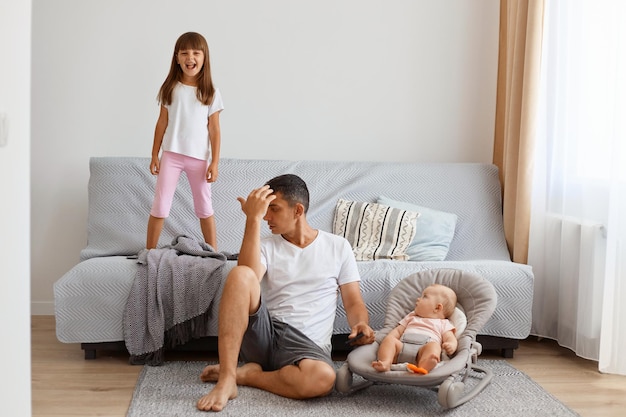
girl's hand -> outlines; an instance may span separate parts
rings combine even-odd
[[[159,157],[155,158],[153,157],[151,160],[150,167],[150,171],[152,175],[158,175],[160,168],[160,162],[158,158]]]
[[[218,176],[218,168],[217,164],[210,164],[207,170],[206,177],[206,179],[208,183],[212,183],[216,181]]]

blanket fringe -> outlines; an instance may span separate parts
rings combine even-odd
[[[165,360],[165,350],[174,348],[184,344],[191,340],[208,336],[209,324],[210,318],[209,309],[205,313],[173,326],[165,332],[164,343],[163,347],[155,351],[137,355],[131,355],[128,362],[132,365],[140,365],[159,366],[163,364]]]

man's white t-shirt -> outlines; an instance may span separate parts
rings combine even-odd
[[[263,300],[271,316],[300,330],[322,348],[330,351],[332,334],[336,310],[339,286],[361,280],[351,246],[343,237],[319,230],[316,239],[305,248],[301,248],[287,241],[280,235],[273,235],[261,240],[261,262],[267,267],[267,271],[261,283],[262,287]]]
[[[168,109],[168,124],[163,138],[162,149],[202,160],[209,160],[211,156],[211,151],[208,127],[208,118],[214,113],[224,109],[220,89],[215,89],[212,103],[208,106],[201,103],[196,97],[196,87],[183,84],[179,82],[174,89],[172,95],[172,104],[164,106]]]

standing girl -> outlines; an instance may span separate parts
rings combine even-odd
[[[158,175],[156,185],[155,195],[147,227],[147,249],[156,248],[165,219],[169,214],[174,194],[181,172],[185,170],[192,191],[195,213],[200,220],[201,231],[206,242],[217,250],[215,223],[211,195],[211,184],[217,180],[220,145],[220,134],[219,115],[224,106],[219,90],[214,87],[211,76],[208,45],[204,37],[196,32],[189,32],[180,36],[175,45],[169,73],[159,91],[160,114],[156,124],[150,169],[152,175]],[[159,160],[159,153],[162,149],[162,154]]]

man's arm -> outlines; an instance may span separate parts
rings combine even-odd
[[[375,334],[369,325],[369,316],[361,294],[359,282],[355,281],[347,284],[341,285],[340,290],[343,303],[347,315],[347,319],[352,331],[348,337],[351,339],[356,337],[360,332],[365,335],[354,343],[360,345],[373,343],[375,339]]]
[[[261,262],[260,237],[261,229],[261,225],[270,203],[276,196],[271,194],[273,191],[266,185],[263,187],[253,190],[247,199],[238,196],[238,200],[241,204],[242,210],[246,216],[246,220],[244,234],[240,251],[238,258],[238,265],[244,265],[249,267],[254,270],[260,282],[265,272],[265,267]]]

